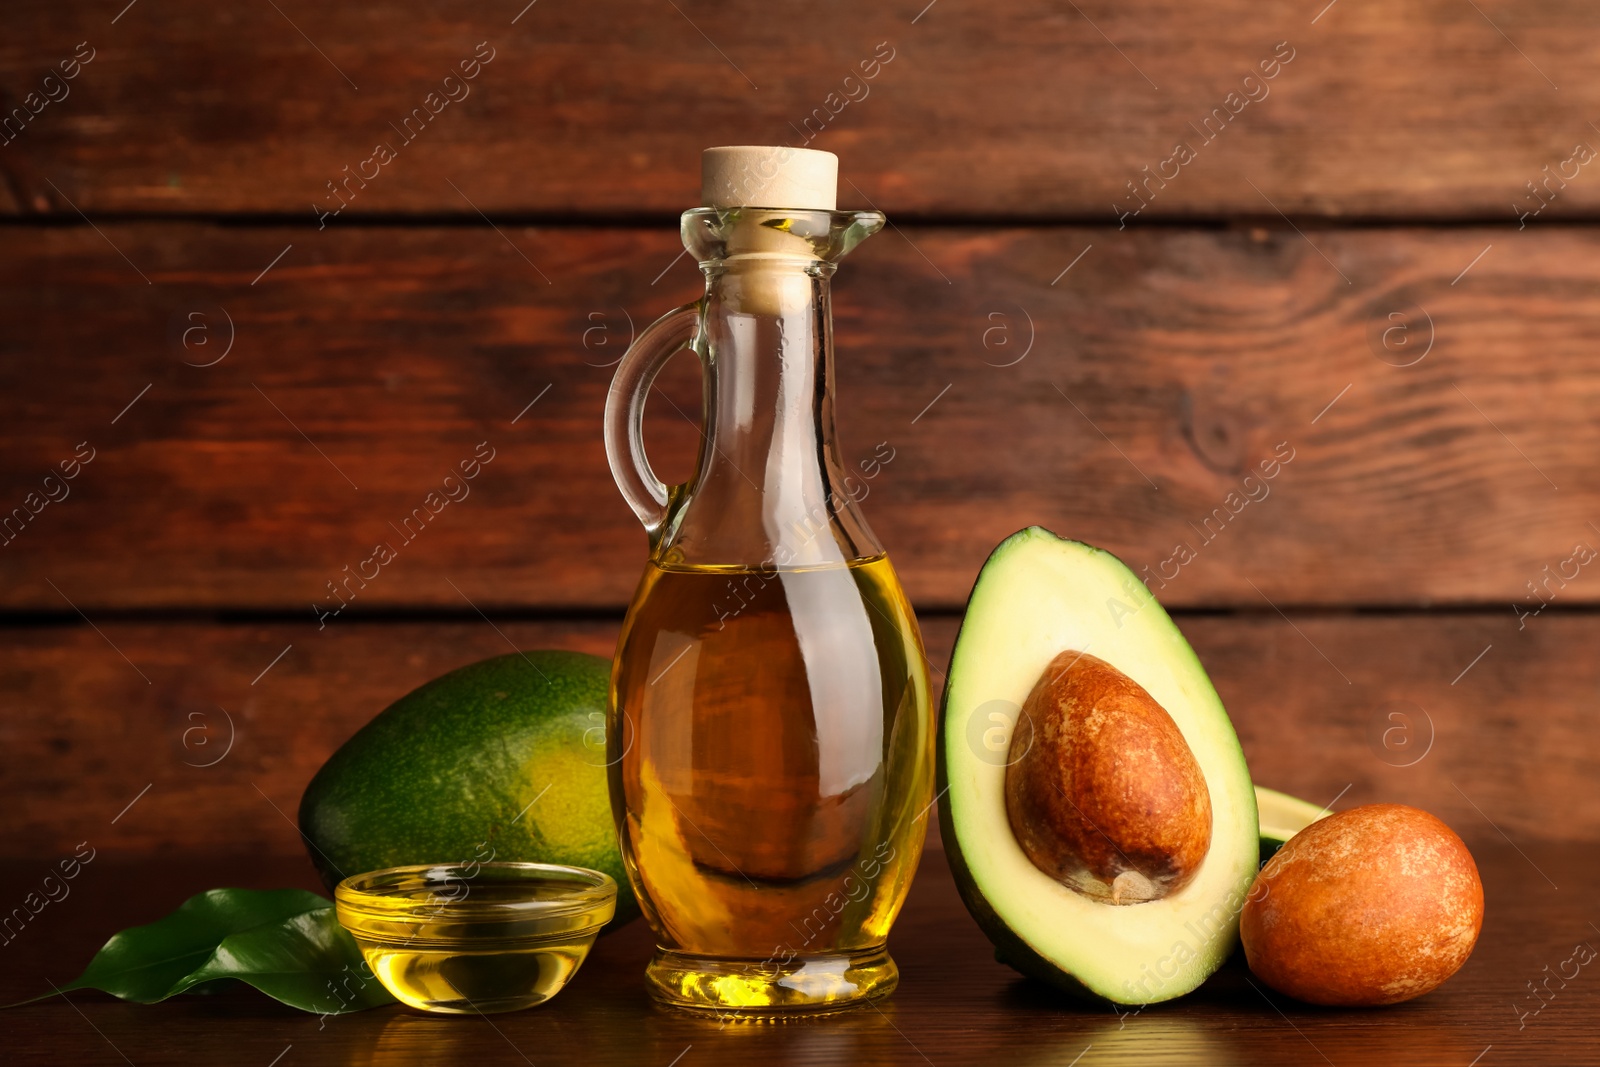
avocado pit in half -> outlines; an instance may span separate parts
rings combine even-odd
[[[1067,649],[1053,659],[1028,696],[1013,732],[1005,782],[1006,814],[1019,846],[1038,869],[1087,897],[1117,905],[1131,905],[1165,897],[1191,881],[1211,847],[1212,810],[1203,772],[1171,716],[1144,688],[1108,662],[1087,653]]]

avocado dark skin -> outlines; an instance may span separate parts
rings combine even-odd
[[[417,864],[504,861],[560,863],[603,871],[619,884],[614,929],[638,915],[638,907],[626,879],[609,802],[604,731],[611,662],[600,657],[567,651],[533,651],[505,655],[461,667],[394,701],[334,752],[308,785],[299,807],[299,828],[313,864],[330,890],[344,877],[390,867]]]

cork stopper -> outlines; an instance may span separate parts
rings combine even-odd
[[[705,149],[702,156],[702,206],[719,209],[746,208],[778,211],[836,210],[838,158],[830,152],[780,146],[727,146]],[[736,277],[724,278],[722,295],[727,307],[738,313],[766,317],[805,314],[813,298],[812,277],[795,267],[796,261],[814,261],[819,258],[810,240],[785,228],[754,223],[740,226],[728,236],[727,250],[740,264]]]
[[[838,158],[830,152],[781,146],[726,146],[705,149],[702,156],[702,206],[719,208],[744,207],[831,211],[836,209]]]

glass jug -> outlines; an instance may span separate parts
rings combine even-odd
[[[626,617],[614,662],[607,730],[610,791],[627,873],[659,944],[646,978],[655,998],[676,1007],[755,1013],[834,1009],[893,991],[898,974],[884,944],[919,861],[932,794],[935,728],[920,632],[888,557],[855,506],[890,448],[852,472],[839,458],[834,439],[830,278],[839,259],[885,223],[879,212],[700,207],[682,215],[682,238],[707,278],[704,298],[662,317],[641,334],[620,363],[607,401],[607,453],[617,484],[649,533],[651,555]],[[642,449],[641,418],[650,384],[668,358],[688,346],[701,360],[705,414],[696,472],[684,485],[666,486],[654,475]]]

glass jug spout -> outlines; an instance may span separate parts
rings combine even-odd
[[[884,225],[887,218],[878,211],[831,211],[744,207],[740,208],[694,208],[683,213],[680,230],[686,249],[694,255],[704,271],[709,263],[749,257],[788,257],[802,261],[818,261],[835,264]]]
[[[836,445],[831,397],[833,377],[829,280],[838,261],[885,224],[882,213],[754,208],[698,208],[682,215],[682,238],[707,278],[702,299],[666,314],[641,334],[620,364],[607,401],[606,442],[611,469],[624,496],[650,534],[653,559],[682,563],[775,563],[779,565],[836,562],[882,551],[857,510]],[[643,451],[642,418],[645,398],[656,375],[670,357],[688,347],[702,362],[705,420],[694,476],[681,486],[666,486],[654,473]]]

